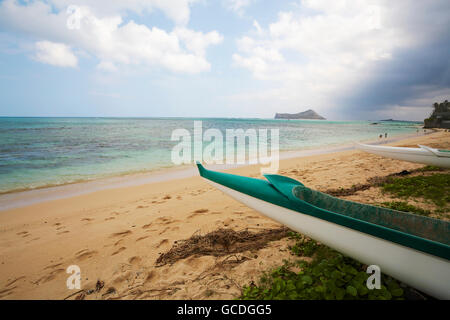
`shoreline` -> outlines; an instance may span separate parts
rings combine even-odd
[[[190,165],[174,166],[150,171],[132,174],[118,175],[105,178],[98,178],[86,181],[65,184],[53,186],[47,186],[25,190],[7,192],[0,195],[0,212],[11,209],[23,207],[43,202],[67,198],[92,193],[97,191],[149,184],[188,178],[196,176],[198,173],[195,165]],[[352,142],[340,144],[326,145],[319,147],[306,148],[302,150],[292,150],[280,152],[280,161],[288,159],[299,158],[317,155],[346,151],[355,149]],[[385,144],[397,142],[402,140],[432,134],[436,131],[424,133],[422,131],[418,133],[404,134],[385,139],[386,138],[357,141],[372,144]],[[227,170],[254,165],[247,163],[234,165],[218,164],[208,166],[214,170]]]
[[[196,175],[187,178],[133,186],[102,190],[72,197],[43,202],[0,212],[0,299],[63,299],[71,295],[71,300],[75,291],[67,288],[67,268],[72,265],[79,265],[82,276],[81,288],[95,293],[83,297],[87,299],[233,299],[241,293],[242,286],[259,279],[261,273],[277,266],[285,259],[291,259],[290,251],[285,248],[294,243],[288,237],[267,243],[263,248],[220,257],[209,255],[194,255],[163,266],[157,266],[157,259],[175,244],[196,234],[202,235],[221,229],[256,232],[280,228],[281,225],[223,194]],[[357,150],[340,151],[281,160],[279,174],[293,178],[316,190],[322,191],[330,189],[347,188],[377,176],[384,176],[404,170],[416,170],[424,165],[383,158]],[[433,134],[400,140],[392,144],[400,146],[420,144],[450,148],[450,133],[439,131]],[[378,203],[395,200],[372,188],[346,198],[353,201],[365,203]],[[262,179],[259,165],[249,165],[231,169],[231,173]],[[104,289],[95,291],[97,281],[104,282]]]

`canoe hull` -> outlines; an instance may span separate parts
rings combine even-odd
[[[342,253],[369,265],[378,265],[383,273],[390,275],[399,280],[432,296],[442,299],[450,299],[449,285],[450,281],[450,261],[410,248],[349,228],[270,203],[224,186],[209,180],[204,179],[209,183],[226,194],[246,205],[260,212],[264,215],[296,231],[320,242]]]
[[[450,168],[450,157],[439,156],[431,151],[427,149],[423,148],[407,148],[401,147],[379,146],[370,145],[362,144],[356,144],[357,148],[366,152],[394,159],[423,164],[446,168]]]

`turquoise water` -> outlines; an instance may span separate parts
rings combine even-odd
[[[225,137],[225,129],[279,129],[281,151],[296,150],[363,140],[375,139],[381,134],[388,133],[389,137],[411,133],[417,130],[418,123],[396,122],[381,122],[372,126],[370,121],[332,121],[296,120],[234,119],[197,119],[175,118],[0,118],[0,193],[31,189],[64,184],[101,178],[160,169],[173,166],[171,159],[171,150],[179,141],[171,141],[172,130],[181,128],[188,129],[193,136],[194,120],[202,120],[204,131],[209,128],[219,129]]]

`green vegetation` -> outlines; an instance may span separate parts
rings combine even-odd
[[[438,167],[430,165],[428,165],[421,168],[417,169],[415,169],[419,172],[428,172],[441,171],[445,171],[445,169],[443,168]]]
[[[366,285],[368,277],[364,265],[331,249],[310,239],[305,238],[295,232],[289,235],[297,241],[290,249],[295,256],[312,257],[310,262],[302,260],[292,263],[285,261],[283,265],[263,275],[258,285],[253,284],[244,287],[240,299],[250,300],[257,299],[326,299],[330,300],[335,299],[339,300],[358,299],[383,300],[396,299],[403,299],[403,290],[397,281],[383,274],[381,280],[382,284],[380,289],[369,290]],[[300,268],[298,272],[292,271],[291,268]]]
[[[443,173],[441,174],[436,174],[428,176],[419,176],[403,178],[393,178],[382,185],[382,192],[388,192],[402,198],[408,199],[410,197],[420,197],[431,201],[436,205],[440,207],[448,206],[450,202],[450,174]]]
[[[421,208],[411,205],[406,202],[398,201],[393,201],[391,202],[384,202],[376,205],[396,210],[406,212],[412,213],[420,215],[427,216],[432,213],[428,210],[425,210]]]
[[[437,127],[441,127],[442,121],[446,120],[450,120],[450,103],[446,100],[440,103],[435,102],[433,105],[433,110],[429,118],[428,118],[424,120],[425,128]]]
[[[447,101],[449,100],[446,100],[440,103],[435,102],[433,105],[433,110],[429,118],[427,119],[434,119],[439,115],[445,113],[450,112],[450,102]]]

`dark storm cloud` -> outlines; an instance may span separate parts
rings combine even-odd
[[[435,92],[442,92],[450,94],[450,2],[436,1],[430,7],[413,7],[408,16],[399,16],[403,27],[416,36],[418,44],[413,47],[392,53],[392,59],[376,62],[370,73],[360,85],[353,89],[351,94],[340,98],[340,104],[356,117],[363,117],[373,111],[386,109],[394,105],[401,105],[414,106],[414,100],[422,98]],[[402,12],[402,8],[398,8],[394,12]],[[420,104],[416,107],[427,107]]]

